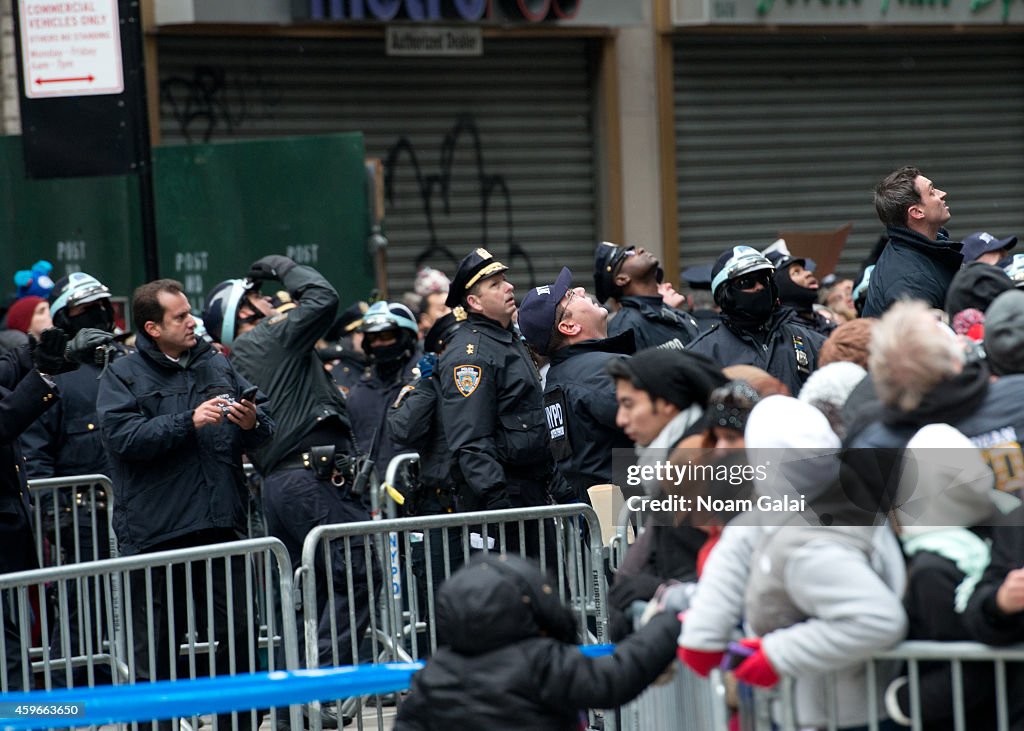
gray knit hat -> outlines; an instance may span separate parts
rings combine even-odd
[[[989,307],[985,321],[984,347],[988,362],[993,373],[997,375],[1007,375],[1017,373],[1024,373],[1024,291],[1014,289],[1000,294]]]

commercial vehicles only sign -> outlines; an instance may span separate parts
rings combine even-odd
[[[89,95],[118,94],[124,91],[124,84],[117,0],[19,0],[22,63],[25,93],[28,98],[69,97]]]

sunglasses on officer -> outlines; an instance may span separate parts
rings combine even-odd
[[[770,285],[771,272],[761,271],[741,276],[735,279],[731,280],[730,284],[735,289],[743,291],[748,291],[754,289],[759,283],[766,288]]]

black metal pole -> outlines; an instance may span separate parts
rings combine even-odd
[[[144,273],[146,281],[151,281],[159,278],[159,260],[156,225],[154,184],[152,166],[152,153],[147,110],[147,96],[143,42],[143,27],[139,0],[129,0],[130,11],[125,19],[131,24],[129,36],[132,40],[126,49],[131,57],[125,65],[129,73],[135,76],[133,88],[138,92],[129,96],[133,107],[131,111],[135,123],[137,160],[136,171],[138,182]]]

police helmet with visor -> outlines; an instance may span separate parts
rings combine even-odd
[[[251,279],[229,279],[218,284],[208,293],[202,317],[207,333],[214,341],[230,347],[237,334],[238,311],[250,292],[254,290],[255,286]],[[259,315],[251,319],[258,321],[263,315]]]
[[[70,336],[85,328],[95,328],[110,332],[114,331],[114,316],[109,289],[94,277],[84,272],[73,272],[59,280],[54,286],[49,296],[50,310],[54,325],[61,328]],[[98,303],[95,307],[89,307],[73,316],[70,312],[80,306],[91,304]]]

